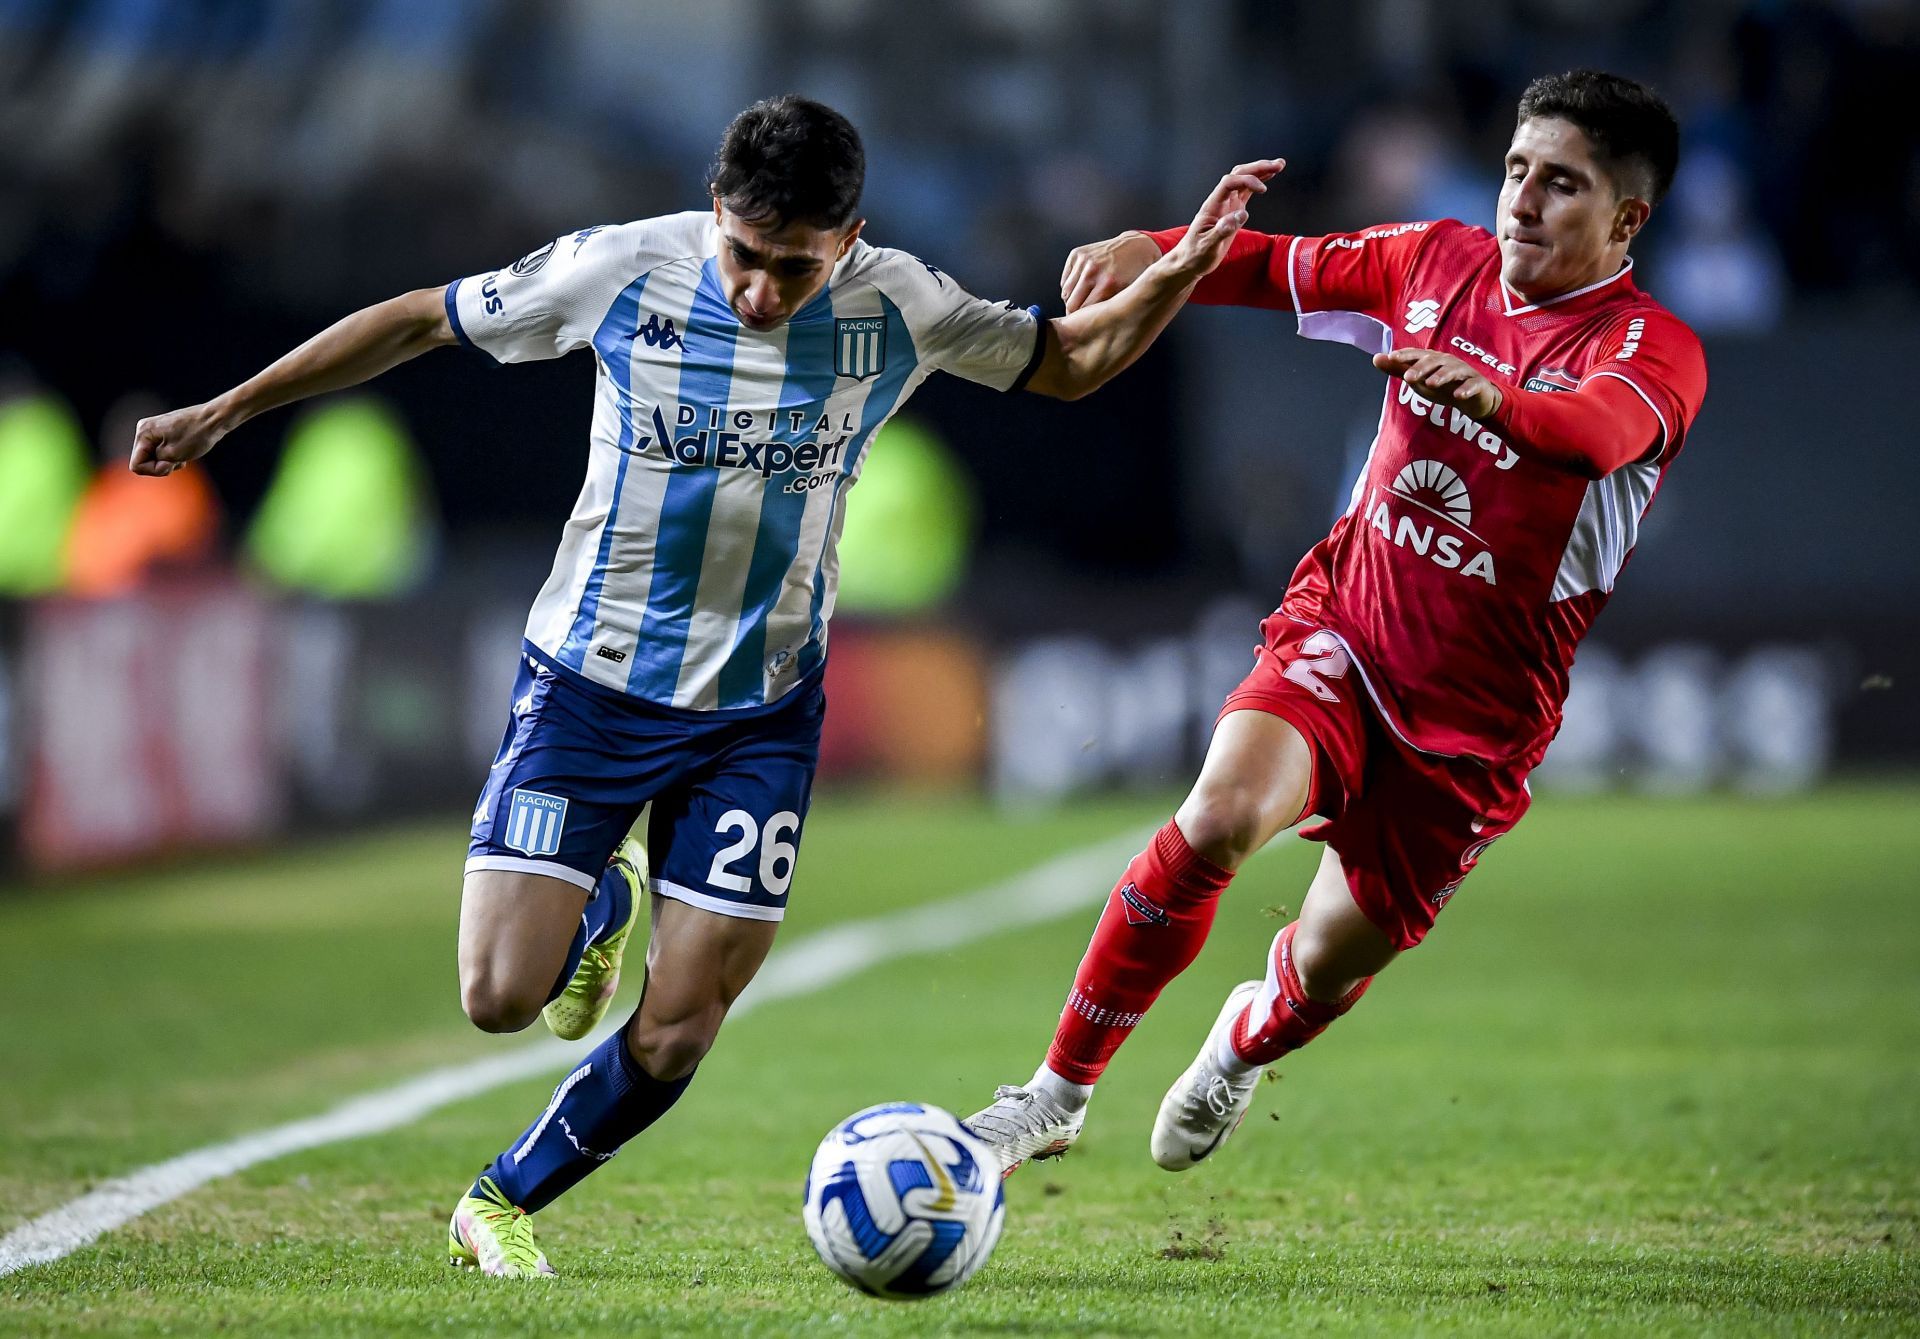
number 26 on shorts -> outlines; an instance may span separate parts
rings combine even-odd
[[[1351,659],[1345,647],[1333,633],[1322,629],[1301,642],[1302,655],[1288,662],[1282,672],[1284,678],[1303,687],[1324,702],[1339,703],[1342,699],[1325,680],[1344,678],[1351,666]]]
[[[708,875],[708,882],[713,887],[739,893],[753,892],[753,881],[750,875],[735,872],[731,866],[760,846],[758,871],[760,882],[766,892],[776,897],[785,895],[792,880],[797,854],[796,843],[783,839],[797,834],[801,820],[794,811],[782,811],[769,818],[763,827],[744,809],[732,809],[723,814],[716,824],[716,834],[736,834],[738,838],[715,854]]]

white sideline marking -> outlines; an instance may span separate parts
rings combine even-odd
[[[16,1228],[0,1240],[0,1277],[66,1256],[112,1230],[211,1181],[294,1152],[396,1129],[451,1103],[567,1065],[611,1030],[603,1029],[583,1042],[541,1041],[489,1059],[432,1070],[406,1082],[348,1100],[328,1112],[208,1146],[109,1180],[90,1192]],[[1017,927],[1041,923],[1097,902],[1108,893],[1107,878],[1151,837],[1150,828],[1074,850],[989,888],[889,915],[829,928],[773,953],[729,1014],[736,1018],[768,1003],[810,994],[888,960],[955,947]]]

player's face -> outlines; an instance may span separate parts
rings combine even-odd
[[[1519,125],[1507,154],[1496,222],[1504,279],[1511,288],[1530,300],[1542,300],[1604,280],[1620,268],[1627,245],[1650,210],[1645,201],[1622,196],[1600,163],[1585,132],[1561,118],[1535,118]]]
[[[728,302],[741,323],[754,330],[769,331],[787,321],[821,290],[828,280],[833,267],[857,238],[865,220],[856,220],[845,229],[827,230],[796,222],[772,226],[750,224],[716,199],[713,206],[721,237],[716,262]]]

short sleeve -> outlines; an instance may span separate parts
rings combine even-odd
[[[929,299],[921,304],[927,324],[914,334],[926,360],[941,370],[1002,392],[1020,388],[1031,374],[1044,349],[1044,321],[1037,308],[1021,308],[1008,303],[995,303],[973,296],[948,276],[937,276],[941,281]]]
[[[1643,307],[1628,313],[1603,334],[1595,360],[1589,365],[1581,384],[1589,384],[1596,378],[1614,378],[1629,385],[1660,422],[1663,443],[1657,458],[1665,462],[1677,453],[1704,400],[1707,378],[1704,350],[1692,329],[1660,307]]]
[[[1020,389],[1037,366],[1044,351],[1045,321],[1038,310],[979,299],[938,268],[907,253],[885,248],[873,248],[865,253],[866,277],[900,308],[922,364],[1001,391]]]
[[[588,228],[548,243],[503,269],[458,280],[448,286],[445,299],[450,323],[457,338],[505,363],[550,359],[589,345],[598,326],[628,278],[619,263],[620,249],[608,235],[616,229]]]

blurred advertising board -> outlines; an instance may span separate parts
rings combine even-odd
[[[275,600],[234,581],[161,587],[112,601],[53,600],[0,607],[0,861],[51,874],[268,840],[293,831],[368,825],[422,815],[463,813],[477,795],[507,719],[524,611],[485,596],[446,587],[397,602],[324,603]],[[938,787],[975,783],[984,770],[988,661],[976,640],[942,626],[867,625],[851,620],[835,629],[822,773]]]
[[[478,792],[505,725],[524,612],[493,591],[445,585],[400,601],[325,604],[272,599],[234,581],[163,587],[127,599],[0,605],[0,861],[47,874],[272,839],[286,833],[464,813]],[[1260,607],[1230,598],[1186,614],[1125,602],[1125,620],[1062,633],[1042,619],[1021,636],[987,637],[953,621],[842,620],[834,626],[821,776],[941,788],[981,784],[1011,803],[1048,802],[1108,788],[1181,788],[1196,774],[1221,700],[1250,667]],[[1564,727],[1538,776],[1544,786],[1791,791],[1813,786],[1839,764],[1909,766],[1920,760],[1920,715],[1903,684],[1908,636],[1883,626],[1796,636],[1776,621],[1738,620],[1725,626],[1619,624],[1580,652]],[[1067,601],[1054,610],[1063,619],[1092,605]]]
[[[1811,787],[1840,760],[1912,765],[1913,714],[1876,721],[1887,676],[1861,670],[1858,640],[1796,640],[1776,627],[1647,630],[1613,643],[1601,635],[1579,652],[1563,727],[1536,776],[1543,785],[1585,790],[1620,787],[1672,793],[1723,787],[1762,792],[1790,792]],[[1252,666],[1258,608],[1227,600],[1210,608],[1185,632],[1141,640],[1084,634],[1040,635],[1007,648],[998,661],[992,688],[989,781],[996,795],[1013,802],[1048,801],[1107,787],[1182,787],[1195,776],[1222,699]]]
[[[27,865],[44,872],[111,864],[154,852],[223,846],[257,840],[281,828],[285,793],[275,754],[270,667],[271,624],[259,598],[238,584],[195,584],[160,589],[119,600],[43,600],[21,610],[14,737],[10,749],[18,792],[17,849]]]
[[[822,776],[882,780],[932,789],[977,784],[985,764],[989,675],[986,657],[976,638],[937,624],[866,623],[851,618],[834,623],[825,684],[829,708],[823,731],[820,762]]]

